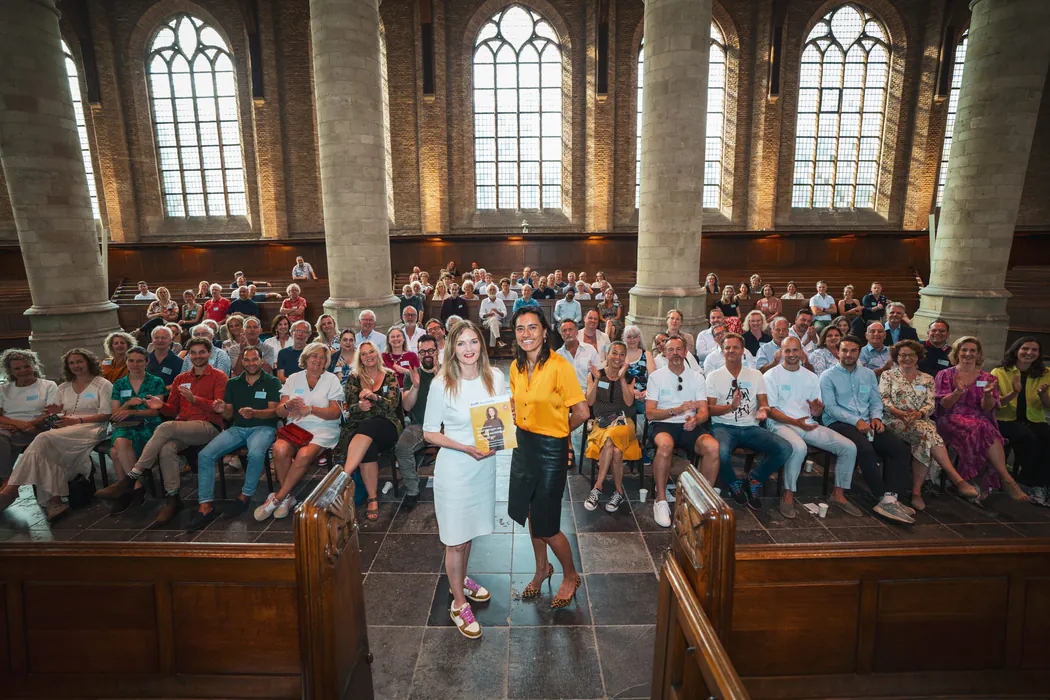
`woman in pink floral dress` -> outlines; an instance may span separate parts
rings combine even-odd
[[[954,343],[950,356],[953,366],[939,372],[936,378],[935,394],[938,406],[936,422],[938,430],[948,445],[955,449],[959,456],[957,471],[964,479],[971,480],[981,474],[981,487],[986,490],[1000,485],[1013,500],[1024,501],[1027,497],[1008,472],[1003,449],[1003,439],[998,429],[994,413],[999,405],[998,383],[994,376],[982,369],[983,352],[980,340],[971,336],[963,336]],[[987,462],[991,462],[992,470],[984,469]]]

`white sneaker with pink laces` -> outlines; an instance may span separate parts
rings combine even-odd
[[[459,631],[466,637],[470,639],[479,639],[482,635],[482,630],[480,624],[475,619],[469,602],[457,611],[454,602],[450,608],[450,616],[456,625]]]
[[[464,595],[470,600],[474,602],[484,602],[489,600],[491,596],[489,591],[469,577],[465,577],[463,585]],[[450,594],[453,592],[450,589]]]

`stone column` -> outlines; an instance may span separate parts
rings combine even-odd
[[[358,314],[362,309],[372,309],[377,314],[377,328],[384,330],[398,319],[399,303],[392,291],[386,188],[386,165],[383,127],[378,0],[310,0],[310,12],[316,112],[323,208],[329,276],[330,297],[324,304],[325,311],[334,315],[340,328],[356,327]]]
[[[60,40],[59,17],[54,0],[8,0],[0,3],[0,156],[34,305],[24,313],[31,317],[31,347],[41,355],[49,377],[59,378],[61,354],[73,347],[83,347],[100,354],[105,336],[119,327],[115,306],[108,298],[79,139]]]
[[[711,0],[646,0],[644,19],[644,80],[641,145],[641,172],[636,285],[632,290],[628,322],[640,326],[648,343],[656,332],[666,329],[666,312],[674,307],[682,310],[685,328],[692,332],[705,326],[706,297],[699,278],[700,246],[705,158],[708,72],[712,11]]]
[[[932,319],[940,317],[950,322],[953,339],[968,334],[981,338],[987,362],[993,365],[1005,346],[1008,324],[1006,306],[1009,295],[1004,285],[1020,199],[1050,57],[1050,3],[1045,0],[974,0],[971,4],[971,23],[954,136],[947,166],[947,178],[936,241],[931,256],[931,284],[921,291],[921,306],[914,318],[921,334]]]

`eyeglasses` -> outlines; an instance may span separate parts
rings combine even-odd
[[[437,349],[430,349],[428,350],[418,350],[417,354],[422,355],[432,355],[437,353]]]
[[[678,381],[677,391],[682,391],[683,389],[683,379],[682,375],[677,377]]]

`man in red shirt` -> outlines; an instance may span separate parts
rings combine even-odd
[[[223,288],[218,284],[212,284],[209,290],[212,296],[204,305],[204,318],[213,320],[221,324],[226,318],[231,301],[222,296]]]
[[[171,521],[181,508],[178,453],[191,446],[208,444],[222,429],[222,418],[213,410],[214,402],[224,398],[227,379],[225,373],[208,365],[213,345],[205,338],[196,337],[187,342],[187,353],[192,365],[191,370],[180,374],[174,379],[168,400],[155,396],[147,397],[146,406],[176,420],[165,422],[158,426],[144,448],[136,464],[126,476],[112,485],[97,492],[99,498],[110,499],[130,498],[137,480],[159,460],[167,501],[152,526],[160,527]]]

